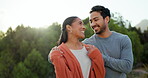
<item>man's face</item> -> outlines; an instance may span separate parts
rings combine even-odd
[[[101,33],[105,32],[106,28],[105,19],[103,19],[103,18],[100,13],[101,12],[92,12],[90,15],[90,25],[96,34],[103,34]]]

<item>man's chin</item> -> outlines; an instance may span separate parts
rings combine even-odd
[[[94,32],[97,34],[101,34],[106,31],[100,31],[98,32]]]
[[[101,32],[96,32],[96,34],[101,34]]]

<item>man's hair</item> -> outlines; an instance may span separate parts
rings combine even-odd
[[[99,12],[103,18],[103,19],[108,16],[109,16],[109,19],[111,17],[110,10],[109,9],[104,7],[104,6],[97,5],[93,7],[92,6],[90,13],[95,12]]]

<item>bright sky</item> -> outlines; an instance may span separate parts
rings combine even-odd
[[[144,19],[148,19],[148,0],[0,0],[0,30],[3,30],[1,31],[6,32],[9,27],[11,27],[14,29],[19,25],[23,24],[24,26],[39,27],[47,27],[52,24],[52,23],[57,22],[61,25],[64,20],[64,19],[70,16],[77,16],[81,18],[82,19],[84,19],[89,16],[89,12],[92,6],[97,5],[102,5],[108,8],[109,8],[112,13],[118,12],[119,13],[123,16],[125,20],[129,20],[131,22],[132,26],[134,26]]]

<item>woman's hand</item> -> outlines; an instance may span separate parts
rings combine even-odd
[[[98,49],[93,45],[88,45],[86,48],[88,52],[89,53],[90,53],[96,49]]]

